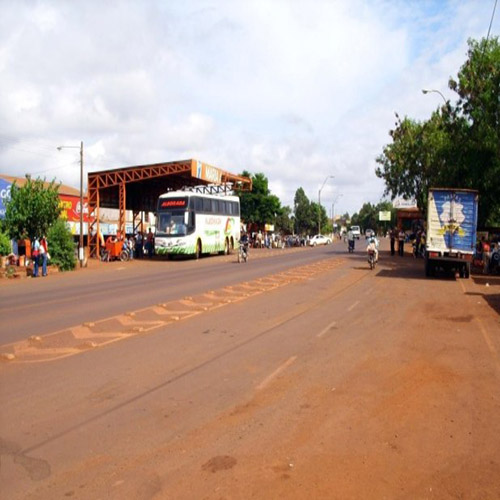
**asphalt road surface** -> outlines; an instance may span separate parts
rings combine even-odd
[[[500,498],[500,278],[476,276],[463,281],[449,275],[425,280],[422,262],[409,257],[391,257],[383,246],[379,265],[371,272],[361,249],[349,255],[343,242],[323,248],[254,251],[248,264],[236,264],[234,256],[189,261],[98,264],[78,272],[13,283],[0,283],[1,312],[0,345],[0,497],[11,499],[74,499],[385,498]]]

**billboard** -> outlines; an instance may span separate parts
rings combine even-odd
[[[59,194],[60,201],[59,206],[61,210],[60,218],[66,221],[71,222],[80,222],[80,197],[76,196],[67,195]],[[89,220],[89,216],[88,203],[86,197],[83,200],[83,222],[88,224]]]
[[[379,211],[379,221],[391,221],[391,211]]]
[[[220,184],[222,179],[222,171],[219,169],[197,160],[192,160],[191,172],[192,176],[205,181],[212,184]]]
[[[9,182],[3,179],[0,179],[0,218],[5,218],[5,214],[6,206],[7,202],[10,200],[10,196],[11,182]]]

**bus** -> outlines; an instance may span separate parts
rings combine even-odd
[[[157,255],[187,255],[194,256],[197,260],[203,254],[215,253],[228,254],[237,246],[240,238],[240,201],[238,196],[214,194],[206,194],[201,191],[194,191],[182,190],[168,192],[159,197],[157,208],[157,217],[155,239],[155,250]]]

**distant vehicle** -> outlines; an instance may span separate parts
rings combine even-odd
[[[468,190],[440,188],[431,188],[428,195],[427,226],[427,232],[425,252],[425,268],[426,276],[434,275],[436,269],[441,268],[446,271],[453,270],[463,278],[469,278],[472,259],[475,251],[478,208],[478,191]]]
[[[371,229],[367,229],[365,232],[365,238],[368,239],[372,237],[373,236],[375,236],[375,231]]]
[[[354,225],[356,226],[351,226],[350,230],[356,239],[360,239],[361,233],[360,226],[358,226]]]
[[[322,235],[314,235],[309,241],[309,245],[311,246],[324,245],[328,245],[332,243],[332,241],[329,237]]]

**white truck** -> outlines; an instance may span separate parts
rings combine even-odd
[[[350,227],[350,230],[353,235],[355,239],[360,239],[361,235],[361,233],[360,226],[354,225]]]
[[[438,188],[430,188],[428,198],[426,247],[425,252],[425,268],[426,276],[434,275],[438,268],[448,271],[454,270],[459,273],[462,278],[469,278],[471,264],[475,250],[477,231],[478,191],[460,189]]]

